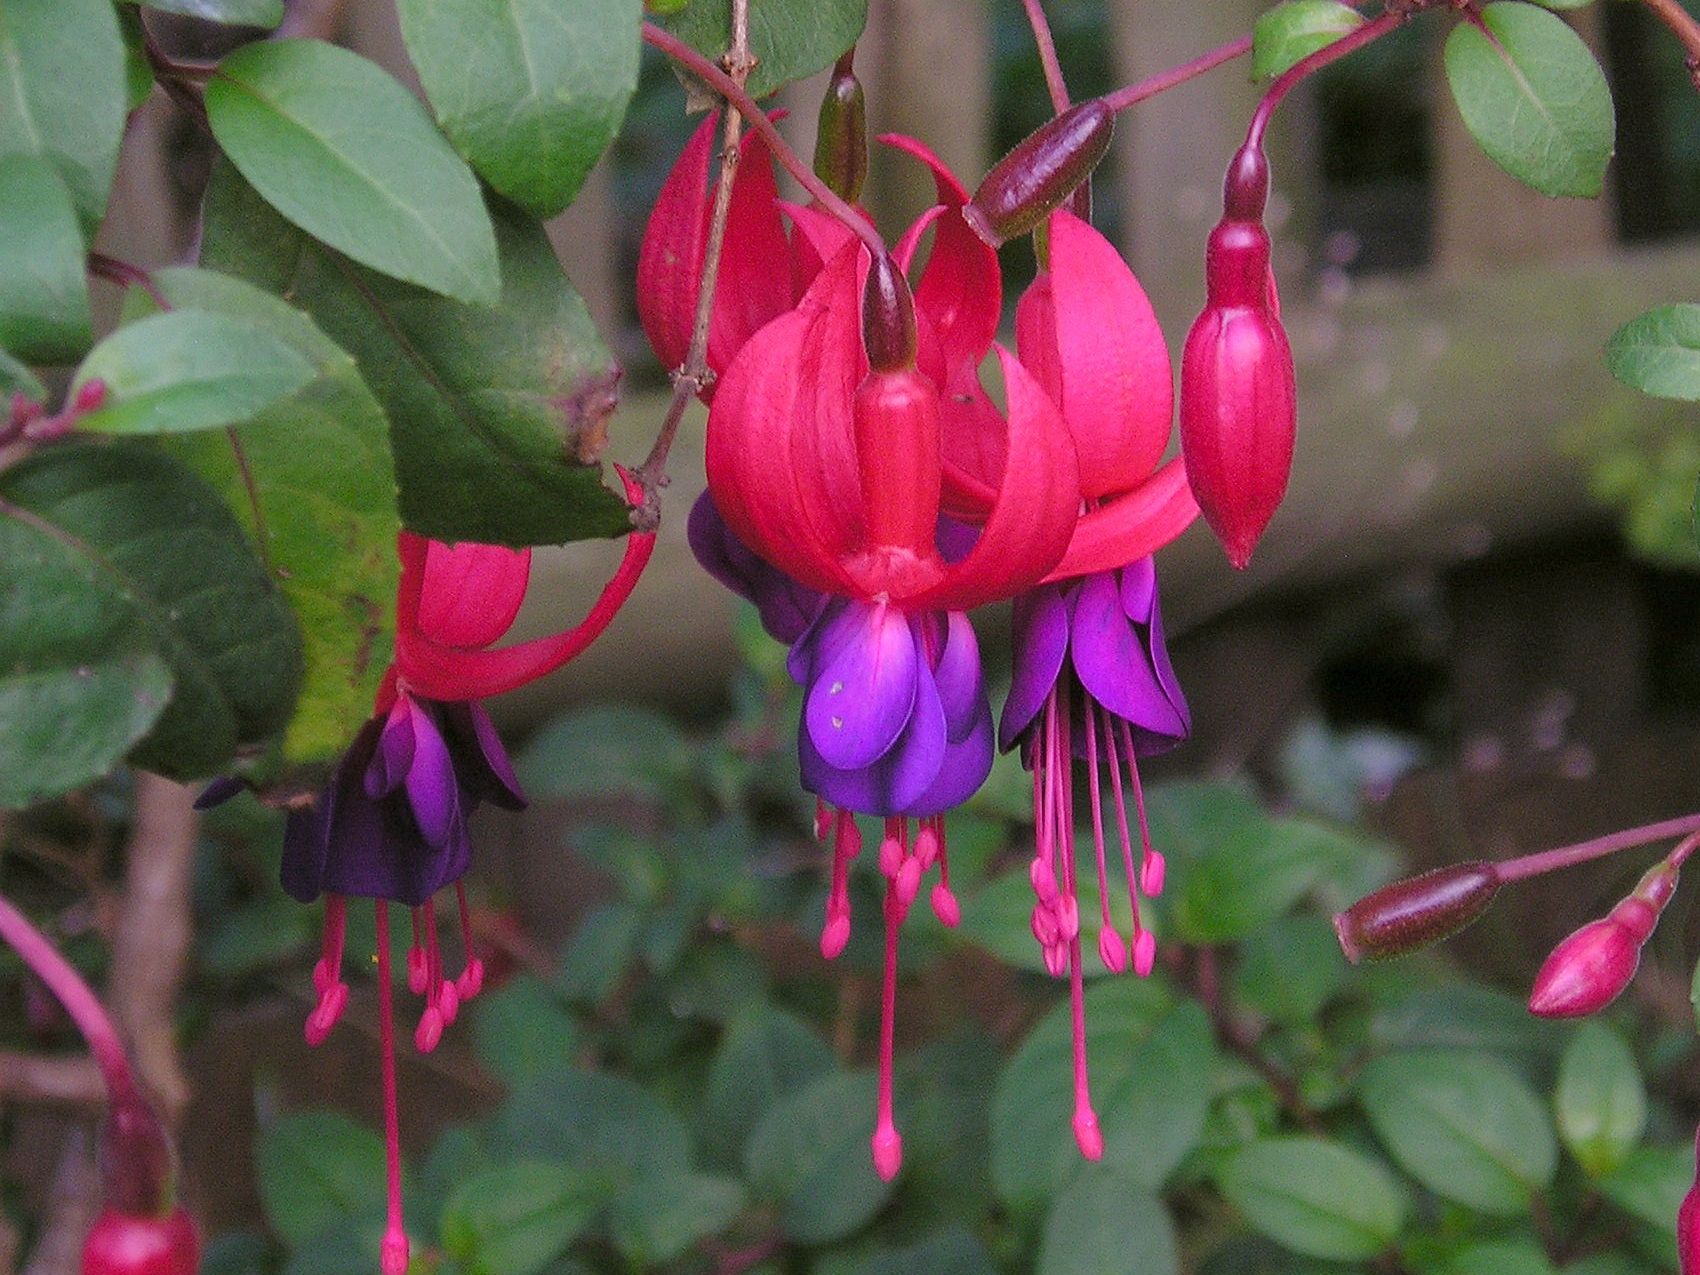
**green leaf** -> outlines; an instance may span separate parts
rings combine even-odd
[[[1376,1132],[1402,1168],[1438,1194],[1486,1213],[1510,1215],[1526,1211],[1531,1194],[1549,1184],[1556,1168],[1557,1146],[1544,1105],[1524,1081],[1498,1060],[1482,1055],[1433,1051],[1413,1051],[1384,1056],[1366,1067],[1361,1080],[1362,1101]]]
[[[747,1137],[770,1108],[784,1096],[834,1069],[834,1056],[825,1042],[805,1022],[769,1004],[757,1003],[738,1014],[729,1025],[712,1062],[697,1121],[699,1139],[709,1163],[721,1168],[740,1164]]]
[[[1263,820],[1240,824],[1182,873],[1172,913],[1179,937],[1194,943],[1213,944],[1240,940],[1286,911],[1312,888],[1329,868],[1354,856],[1355,843],[1343,833],[1307,821],[1293,819],[1276,821]]]
[[[1615,146],[1615,117],[1609,86],[1587,45],[1560,17],[1528,3],[1502,2],[1488,5],[1481,14],[1487,32],[1466,21],[1456,24],[1445,46],[1445,66],[1452,93],[1467,127],[1491,159],[1512,176],[1548,196],[1595,197],[1602,193],[1605,169]]]
[[[228,763],[238,746],[264,743],[287,723],[300,682],[301,648],[293,618],[247,547],[242,531],[209,487],[173,459],[141,444],[67,445],[39,453],[0,476],[0,562],[31,564],[35,590],[9,588],[0,648],[14,652],[0,667],[30,666],[63,637],[86,659],[146,649],[156,651],[170,667],[176,688],[169,706],[130,758],[138,764],[184,779],[212,774]]]
[[[1421,986],[1376,1016],[1372,1024],[1372,1039],[1384,1049],[1425,1048],[1481,1050],[1510,1056],[1514,1059],[1544,1065],[1556,1062],[1568,1037],[1555,1023],[1530,1016],[1524,1000],[1489,989],[1466,984],[1453,986]]]
[[[745,87],[758,100],[787,83],[826,69],[860,37],[867,19],[867,0],[809,0],[805,3],[789,2],[750,5],[750,47],[758,62]],[[667,17],[665,23],[672,32],[712,59],[719,59],[730,46],[730,7],[719,0],[691,0],[678,12]]]
[[[1695,1157],[1693,1146],[1676,1147],[1642,1147],[1633,1152],[1618,1169],[1599,1182],[1600,1188],[1609,1199],[1632,1216],[1668,1234],[1683,1198],[1695,1181]]]
[[[4,349],[0,347],[0,394],[9,399],[12,394],[20,394],[37,403],[45,402],[46,389],[29,369]]]
[[[1173,1224],[1157,1197],[1123,1172],[1100,1167],[1081,1174],[1069,1192],[1060,1198],[1047,1220],[1036,1267],[1037,1275],[1177,1275],[1180,1267]]]
[[[471,303],[494,307],[502,297],[495,239],[476,181],[405,88],[371,62],[348,50],[313,40],[273,40],[246,45],[226,58],[206,88],[205,101],[214,136],[237,168],[276,210],[327,245],[380,272]]]
[[[1675,304],[1655,308],[1624,325],[1612,337],[1606,348],[1607,364],[1613,375],[1625,383],[1652,396],[1700,401],[1700,304]]]
[[[269,30],[278,26],[284,15],[283,0],[124,0],[151,9],[180,14],[222,24],[248,26]]]
[[[1409,1202],[1390,1175],[1376,1161],[1336,1143],[1315,1137],[1290,1136],[1261,1140],[1239,1151],[1221,1172],[1220,1184],[1224,1194],[1257,1230],[1294,1251],[1309,1256],[1345,1261],[1365,1260],[1389,1248],[1400,1233]]]
[[[366,1213],[383,1210],[385,1196],[385,1155],[383,1141],[375,1134],[343,1116],[328,1112],[309,1112],[281,1117],[262,1130],[255,1151],[261,1201],[269,1225],[292,1247],[298,1247],[337,1224]]]
[[[119,329],[96,346],[78,369],[71,393],[98,377],[106,383],[107,403],[79,420],[79,427],[93,432],[143,435],[190,432],[244,422],[312,382],[314,366],[293,348],[256,325],[202,311],[177,310],[148,317]]]
[[[856,1267],[856,1275],[912,1275],[916,1272],[924,1272],[928,1275],[998,1275],[999,1268],[980,1241],[971,1233],[959,1227],[951,1227],[933,1237],[904,1248],[883,1250]]]
[[[1473,1244],[1454,1255],[1440,1269],[1439,1275],[1556,1275],[1555,1269],[1538,1243],[1530,1240],[1507,1240]]]
[[[82,234],[70,194],[51,162],[34,154],[0,155],[0,243],[6,246],[0,254],[0,344],[24,360],[41,364],[68,362],[82,355],[92,338]]]
[[[571,711],[556,718],[536,733],[516,759],[516,769],[527,790],[533,797],[574,801],[628,799],[660,803],[679,788],[689,784],[695,770],[697,753],[671,718],[653,710],[623,705],[598,705]]]
[[[403,36],[431,106],[455,147],[496,190],[538,216],[551,217],[567,206],[618,129],[637,83],[642,12],[641,0],[400,0],[398,7]]]
[[[515,1158],[534,1158],[593,1164],[621,1190],[643,1177],[671,1173],[690,1161],[690,1139],[685,1127],[653,1094],[629,1079],[606,1074],[556,1068],[513,1096],[501,1113],[492,1132],[493,1149]]]
[[[253,901],[223,916],[215,925],[199,950],[200,962],[212,973],[228,978],[242,977],[278,964],[298,952],[313,939],[316,928],[314,914],[280,892]]]
[[[43,157],[54,166],[68,189],[86,235],[91,237],[103,216],[115,171],[125,116],[126,84],[123,42],[110,0],[7,0],[0,8],[0,154],[22,153]]]
[[[586,1229],[607,1198],[606,1181],[569,1165],[528,1160],[485,1168],[463,1182],[446,1204],[441,1221],[444,1246],[472,1275],[537,1275]]]
[[[1209,1024],[1198,1004],[1175,1005],[1168,993],[1152,982],[1118,978],[1093,985],[1084,997],[1092,1094],[1105,1141],[1103,1164],[1115,1168],[1146,1188],[1157,1188],[1199,1141],[1207,1112],[1209,1091],[1200,1081],[1215,1063]],[[1044,1018],[1006,1065],[993,1094],[991,1116],[993,1185],[1001,1197],[1017,1207],[1034,1208],[1061,1191],[1080,1159],[1073,1138],[1072,1046],[1069,1007],[1065,1001]]]
[[[597,455],[620,375],[578,296],[566,279],[540,226],[505,205],[497,211],[505,300],[498,311],[470,307],[365,271],[308,240],[276,215],[229,165],[220,164],[211,180],[204,221],[203,264],[232,273],[298,304],[350,355],[389,414],[404,520],[411,530],[441,540],[527,545],[622,534],[630,528],[625,503],[601,485],[599,469],[580,458]]]
[[[1631,1049],[1615,1031],[1598,1022],[1587,1022],[1579,1030],[1562,1058],[1555,1098],[1558,1129],[1563,1142],[1591,1177],[1604,1177],[1620,1165],[1639,1142],[1647,1124],[1647,1096]]]
[[[521,1088],[546,1076],[551,1070],[570,1064],[579,1042],[576,1026],[553,990],[538,977],[522,973],[498,990],[478,998],[474,1005],[473,1038],[480,1060],[512,1089]]]
[[[1253,80],[1264,80],[1279,75],[1307,57],[1361,26],[1366,20],[1360,13],[1338,0],[1287,0],[1259,16],[1254,28]]]
[[[309,385],[228,434],[188,435],[167,440],[168,448],[214,485],[263,549],[303,632],[306,668],[302,691],[284,736],[284,760],[301,765],[335,758],[370,713],[373,698],[391,657],[393,604],[399,571],[393,545],[399,525],[387,422],[351,359],[297,308],[238,280],[202,270],[172,269],[157,272],[154,282],[173,305],[193,308],[260,327],[309,362],[315,375]]]
[[[556,986],[568,999],[594,1005],[607,999],[633,960],[642,917],[637,909],[626,903],[616,902],[597,907],[582,918],[561,958]]]
[[[1317,916],[1297,915],[1280,919],[1251,935],[1242,948],[1234,976],[1235,996],[1250,1008],[1278,1022],[1300,1024],[1312,1021],[1346,983],[1348,970],[1331,925]]]
[[[729,1178],[681,1171],[671,1175],[660,1175],[642,1180],[621,1196],[612,1212],[610,1228],[615,1245],[628,1260],[641,1268],[677,1260],[696,1242],[729,1226],[744,1206],[744,1191],[738,1182]]]
[[[874,1123],[876,1080],[870,1072],[826,1074],[773,1104],[755,1129],[746,1147],[745,1161],[750,1188],[758,1197],[778,1204],[780,1231],[799,1244],[828,1244],[852,1234],[873,1217],[891,1195],[895,1184],[881,1181],[874,1171],[868,1146]]]

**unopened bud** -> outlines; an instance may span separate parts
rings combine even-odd
[[[200,1268],[200,1237],[191,1216],[180,1206],[158,1216],[130,1214],[108,1206],[99,1216],[85,1238],[82,1257],[82,1275],[196,1275]]]
[[[1231,162],[1224,180],[1224,218],[1241,221],[1261,221],[1266,206],[1270,185],[1270,173],[1267,159],[1259,146],[1247,144],[1238,151]]]
[[[1365,958],[1382,959],[1407,954],[1454,934],[1481,915],[1492,902],[1501,884],[1497,869],[1490,863],[1474,861],[1444,867],[1382,887],[1334,917],[1334,926],[1344,955],[1354,964]]]
[[[1084,183],[1109,149],[1115,114],[1101,99],[1092,99],[1075,106],[1048,121],[1003,157],[984,178],[971,201],[963,209],[963,216],[980,238],[995,248],[1010,239],[1030,232]]]
[[[868,151],[865,94],[862,86],[850,65],[848,53],[835,68],[820,105],[813,169],[833,192],[853,204],[860,196],[868,171]]]
[[[1530,1012],[1543,1017],[1578,1017],[1590,1015],[1608,1006],[1628,987],[1638,968],[1642,948],[1656,927],[1658,919],[1675,890],[1679,869],[1667,861],[1656,865],[1643,876],[1632,893],[1616,905],[1606,917],[1584,925],[1562,941],[1546,959],[1536,977],[1529,1000]]]
[[[82,415],[99,409],[105,402],[108,390],[106,382],[101,378],[96,377],[89,380],[78,389],[74,397],[71,409],[73,415]]]
[[[864,286],[862,316],[864,345],[871,369],[876,372],[895,372],[914,368],[917,349],[916,321],[913,298],[908,283],[890,255],[882,253],[873,262]]]

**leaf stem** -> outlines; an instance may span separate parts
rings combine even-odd
[[[97,252],[90,252],[87,257],[87,267],[90,274],[122,287],[136,286],[142,289],[162,311],[169,311],[174,308],[159,287],[148,270],[132,263]]]
[[[1025,9],[1034,37],[1054,111],[1059,115],[1068,109],[1070,101],[1053,34],[1043,7],[1043,0],[1024,0]]]
[[[1696,91],[1700,93],[1700,21],[1687,11],[1679,0],[1642,0],[1647,8],[1669,29],[1682,45],[1685,51],[1685,64]]]

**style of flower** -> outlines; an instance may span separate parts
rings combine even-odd
[[[1048,226],[1049,264],[1023,297],[1016,313],[1019,355],[1061,410],[1076,446],[1084,511],[1066,556],[1042,585],[1015,600],[1014,675],[1000,723],[1000,747],[1019,747],[1034,776],[1035,855],[1030,870],[1036,897],[1031,926],[1052,975],[1068,974],[1073,1011],[1074,1131],[1082,1155],[1097,1160],[1104,1146],[1089,1091],[1085,1043],[1081,925],[1075,859],[1073,761],[1085,756],[1100,911],[1097,948],[1104,967],[1119,973],[1129,964],[1130,948],[1112,921],[1100,774],[1108,771],[1132,920],[1131,961],[1138,975],[1149,975],[1155,956],[1155,936],[1141,924],[1140,895],[1155,896],[1163,890],[1164,858],[1151,844],[1136,758],[1173,747],[1190,735],[1190,714],[1166,652],[1152,552],[1187,528],[1197,514],[1180,461],[1161,463],[1172,429],[1173,397],[1168,349],[1143,289],[1111,244],[1083,220],[1066,210],[1053,213]],[[1137,819],[1140,860],[1136,869],[1128,810],[1128,787]]]

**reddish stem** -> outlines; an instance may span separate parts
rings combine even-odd
[[[168,311],[173,308],[148,271],[143,267],[97,252],[89,252],[87,259],[87,266],[90,273],[122,287],[135,286],[144,290],[161,310]]]
[[[1597,838],[1520,857],[1495,865],[1502,883],[1521,880],[1570,867],[1653,842],[1700,832],[1700,813],[1619,831]]]
[[[1104,97],[1105,103],[1117,113],[1197,77],[1226,63],[1237,59],[1251,52],[1254,38],[1245,36],[1208,52],[1186,63],[1122,88]]]
[[[1254,113],[1246,138],[1247,147],[1260,148],[1269,120],[1287,94],[1305,78],[1397,29],[1409,19],[1410,13],[1400,9],[1391,9],[1304,58],[1278,77],[1270,87]]]
[[[1024,0],[1027,17],[1033,33],[1055,113],[1060,114],[1068,108],[1070,100],[1052,32],[1043,8],[1042,0]]]

